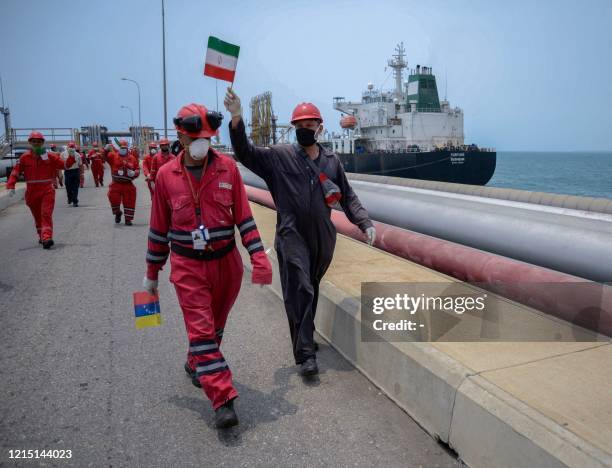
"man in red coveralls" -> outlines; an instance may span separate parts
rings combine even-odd
[[[156,154],[152,159],[151,163],[150,178],[152,187],[154,190],[154,183],[158,172],[161,167],[174,159],[174,157],[170,151],[170,143],[168,139],[163,139],[159,141],[160,153]]]
[[[63,174],[61,170],[58,170],[56,174],[57,174],[56,179],[53,183],[54,190],[55,189],[59,188],[57,187],[63,187],[64,186],[63,181]],[[51,144],[50,147],[50,151],[55,153],[59,152],[56,144]]]
[[[81,159],[81,163],[79,175],[79,184],[80,188],[84,188],[84,179],[85,169],[89,169],[89,161],[84,151],[82,153],[80,146],[77,146],[76,149],[78,154]]]
[[[132,181],[138,177],[140,172],[139,162],[137,158],[128,153],[128,142],[122,139],[119,143],[119,147],[118,153],[110,149],[104,156],[111,169],[112,182],[109,188],[108,197],[117,225],[121,222],[122,213],[121,208],[122,202],[125,212],[125,225],[131,226],[135,211],[136,199],[136,188]]]
[[[143,159],[142,165],[143,167],[143,172],[145,176],[145,180],[147,184],[152,199],[153,196],[153,187],[151,175],[151,169],[152,161],[157,152],[157,144],[154,142],[149,142],[149,152]]]
[[[238,421],[232,402],[238,395],[233,385],[231,372],[219,348],[228,314],[240,290],[243,266],[234,238],[234,229],[238,227],[243,245],[249,253],[252,266],[252,282],[256,284],[271,284],[272,271],[251,212],[241,176],[233,159],[210,148],[210,138],[217,134],[222,118],[221,113],[208,111],[204,105],[190,104],[181,108],[174,122],[184,149],[179,155],[161,168],[157,174],[151,213],[147,257],[147,271],[142,286],[153,293],[158,287],[158,275],[172,250],[170,280],[174,285],[183,314],[189,341],[189,348],[185,369],[194,384],[203,388],[215,411],[215,424],[218,429],[236,425]]]
[[[98,149],[98,145],[97,141],[92,143],[93,148],[89,151],[88,156],[91,166],[91,170],[94,181],[96,187],[103,186],[104,162],[102,150]]]
[[[53,187],[57,172],[75,163],[75,157],[70,155],[65,162],[58,153],[45,152],[43,146],[45,137],[39,132],[33,130],[28,139],[32,149],[22,155],[10,175],[6,187],[10,192],[10,196],[15,196],[15,185],[20,174],[24,173],[26,183],[25,202],[30,209],[34,218],[39,240],[44,249],[50,249],[53,244],[53,222],[52,218],[55,201],[55,191]]]

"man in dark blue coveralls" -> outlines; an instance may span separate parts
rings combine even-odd
[[[245,131],[240,100],[229,87],[223,104],[233,117],[230,123],[230,138],[237,159],[265,181],[276,205],[277,215],[275,246],[278,258],[284,302],[289,324],[295,361],[300,367],[300,373],[305,376],[312,376],[318,373],[313,335],[320,282],[332,260],[336,239],[336,231],[331,219],[331,205],[341,207],[350,221],[367,234],[370,246],[374,241],[376,233],[373,223],[349,184],[340,161],[333,152],[327,150],[317,143],[317,137],[322,131],[322,118],[318,109],[312,103],[303,103],[297,106],[293,112],[291,122],[295,126],[297,144],[282,144],[269,147],[257,147],[248,141]],[[334,199],[339,201],[339,206],[333,203]]]

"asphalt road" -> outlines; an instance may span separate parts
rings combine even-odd
[[[462,465],[328,345],[322,343],[319,355],[320,380],[305,383],[293,367],[288,328],[281,302],[269,289],[251,285],[247,274],[225,331],[223,349],[240,396],[236,406],[241,425],[222,433],[213,428],[214,414],[202,390],[193,387],[183,370],[187,343],[182,316],[166,268],[159,277],[163,323],[162,327],[135,330],[131,294],[140,288],[143,273],[150,200],[141,178],[134,226],[115,225],[106,196],[106,188],[94,188],[88,174],[87,187],[80,192],[81,207],[67,206],[64,190],[57,190],[55,217],[55,248],[46,252],[38,245],[30,214],[23,202],[0,212],[0,404],[1,466],[128,466],[133,467],[232,466],[370,466],[445,467]],[[72,459],[10,460],[10,450],[72,450]]]

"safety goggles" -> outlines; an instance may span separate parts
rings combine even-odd
[[[201,131],[203,127],[203,123],[202,119],[198,114],[185,117],[176,117],[173,119],[173,123],[188,133],[197,133]],[[213,131],[217,130],[221,125],[223,117],[221,113],[214,111],[208,111],[206,115],[206,119],[209,126]]]

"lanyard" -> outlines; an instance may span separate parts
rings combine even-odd
[[[194,188],[193,184],[191,180],[191,176],[185,168],[185,176],[187,180],[193,200],[195,208],[196,215],[199,219],[200,226],[203,226],[200,207],[200,203],[199,198],[200,192],[204,184],[202,183],[204,178],[209,158],[209,156],[207,155],[203,168],[197,193]],[[184,165],[184,154],[183,156],[183,167]]]

